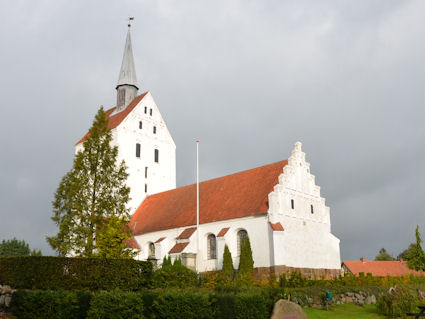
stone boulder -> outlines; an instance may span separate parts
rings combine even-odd
[[[280,299],[275,303],[272,314],[271,319],[307,319],[307,315],[304,312],[300,306],[295,303],[286,300]]]

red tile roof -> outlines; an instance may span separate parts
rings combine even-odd
[[[129,240],[125,241],[126,245],[130,248],[135,249],[140,249],[140,248],[137,242],[134,237],[131,237]]]
[[[200,224],[268,213],[268,195],[278,183],[279,176],[288,162],[284,160],[279,162],[206,181],[200,183]],[[195,225],[196,221],[196,183],[164,192],[148,196],[138,208],[131,218],[132,227],[136,221],[135,235],[162,230]]]
[[[218,234],[217,237],[222,237],[226,234],[229,229],[229,227],[225,227],[227,228],[222,228]]]
[[[284,231],[284,229],[280,222],[274,223],[274,224],[270,222],[269,223],[273,231]]]
[[[167,237],[162,237],[158,239],[155,243],[159,243],[165,239]]]
[[[191,227],[193,228],[188,228],[183,231],[177,238],[178,239],[189,239],[194,232],[196,231],[196,227]]]
[[[111,108],[106,111],[106,117],[109,118],[108,127],[111,130],[119,125],[129,114],[135,107],[146,95],[149,91],[146,92],[134,98],[132,102],[122,111],[118,113],[111,116],[111,115],[116,108],[116,107]],[[87,132],[76,144],[76,145],[84,141],[85,139],[89,134],[89,132]]]
[[[189,243],[190,242],[186,242],[182,243],[176,243],[169,252],[169,254],[177,253],[181,253]]]
[[[352,273],[358,276],[361,271],[366,275],[370,273],[374,276],[400,276],[409,274],[418,275],[425,275],[425,273],[423,272],[412,270],[407,267],[407,262],[402,260],[392,261],[368,261],[364,259],[359,261],[343,261],[343,266],[345,265],[349,270]]]

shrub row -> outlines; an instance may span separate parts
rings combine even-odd
[[[131,259],[80,258],[54,257],[32,257],[0,257],[0,283],[9,285],[14,288],[19,289],[54,289],[81,290],[85,289],[92,290],[111,290],[117,288],[124,290],[137,290],[149,286],[153,272],[151,262],[139,261]]]
[[[166,318],[170,319],[177,318],[193,319],[198,318],[247,318],[270,318],[270,308],[265,297],[258,291],[248,291],[237,294],[221,294],[198,291],[172,290],[128,292],[117,290],[106,292],[63,291],[59,290],[51,291],[17,291],[13,296],[11,308],[12,314],[21,319],[32,318],[63,318],[78,319],[87,318],[91,319],[104,318],[112,318],[116,319],[125,318]]]

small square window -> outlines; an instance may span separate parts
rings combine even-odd
[[[145,105],[144,109],[144,113],[147,114],[147,107]]]
[[[157,163],[159,163],[159,150],[157,149],[155,149],[154,156],[154,161]]]
[[[294,201],[295,200],[291,199],[291,208],[294,209]]]
[[[139,121],[139,129],[142,129],[143,125],[142,121]]]
[[[145,167],[145,178],[149,177],[148,176],[148,167]]]
[[[154,126],[153,129],[153,133],[156,134],[156,126]]]
[[[145,184],[145,193],[147,193],[147,184]]]
[[[314,214],[314,210],[313,205],[309,205],[311,206],[311,214]]]
[[[152,116],[152,109],[150,109],[150,116]]]

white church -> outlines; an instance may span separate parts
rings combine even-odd
[[[130,243],[131,247],[138,250],[138,259],[156,261],[159,266],[164,257],[181,258],[184,265],[199,272],[204,272],[221,269],[224,247],[228,246],[232,255],[234,267],[238,267],[241,238],[249,236],[252,248],[254,264],[257,274],[280,273],[297,270],[304,274],[329,277],[339,274],[341,266],[339,240],[331,233],[330,210],[320,192],[320,187],[315,184],[315,177],[310,172],[310,165],[306,160],[300,142],[296,142],[289,159],[199,183],[199,227],[197,227],[197,211],[196,184],[176,188],[176,147],[150,91],[139,95],[129,29],[127,34],[122,64],[117,85],[117,105],[106,112],[109,119],[109,127],[113,135],[113,144],[119,148],[119,161],[124,160],[128,167],[128,185],[131,189],[129,207],[132,213],[130,225],[134,234]],[[83,138],[76,145],[76,152],[81,151]]]

